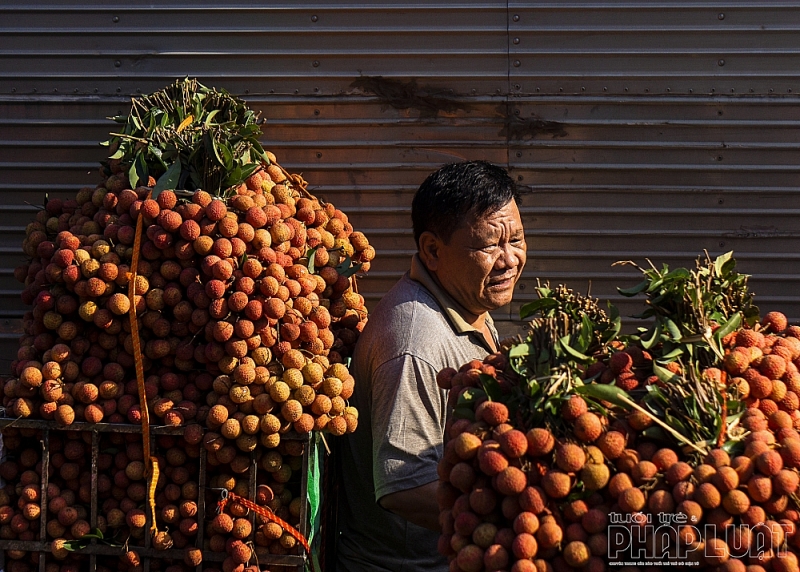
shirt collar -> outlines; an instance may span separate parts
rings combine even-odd
[[[416,252],[412,258],[410,274],[409,275],[411,279],[423,285],[433,296],[439,304],[448,320],[456,332],[460,334],[475,332],[479,333],[483,338],[483,334],[464,319],[461,310],[461,306],[443,289],[439,285],[433,278],[420,259]],[[485,319],[490,331],[497,337],[492,319],[490,315],[486,312]]]

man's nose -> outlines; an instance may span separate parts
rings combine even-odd
[[[501,255],[499,256],[496,264],[501,268],[517,268],[521,263],[521,257],[516,247],[509,242],[504,244],[502,250]]]

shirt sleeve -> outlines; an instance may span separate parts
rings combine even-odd
[[[388,494],[417,487],[438,480],[437,465],[443,451],[443,437],[446,418],[446,392],[436,385],[437,368],[415,356],[403,354],[381,365],[374,373],[372,392],[373,474],[376,501]]]

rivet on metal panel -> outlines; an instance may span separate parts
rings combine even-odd
[[[628,92],[630,90],[626,87],[624,87],[624,92]]]
[[[518,287],[519,290],[524,290],[525,288],[525,284],[523,283],[524,284],[519,284]]]
[[[520,16],[518,14],[514,14],[516,15],[513,15],[512,19],[514,22],[518,22],[520,20]]]
[[[141,88],[136,88],[136,93],[141,93]]]
[[[517,179],[518,181],[522,181],[523,180],[523,176],[522,175],[518,175]]]
[[[517,90],[521,89],[521,88],[520,84],[514,84],[514,88]]]
[[[322,153],[317,151],[316,156],[318,159],[322,158]]]
[[[475,95],[477,93],[477,89],[473,88],[472,90],[471,88],[471,94]]]
[[[120,93],[122,91],[120,87],[117,87],[116,90],[117,93]]]
[[[537,93],[540,92],[540,88],[538,87],[536,87],[535,90]]]
[[[645,88],[644,91],[645,93],[649,93],[649,88]]]
[[[121,65],[121,61],[119,60],[115,60],[114,65],[116,67],[120,67]]]
[[[521,158],[522,154],[521,152],[516,152],[516,154],[515,154],[517,158]]]
[[[716,159],[718,161],[722,161],[723,159],[723,157],[721,156],[717,156]]]
[[[713,93],[715,93],[715,88],[711,88],[710,92]]]
[[[519,109],[515,109],[514,111],[514,115],[520,116],[518,115],[520,115],[520,111]]]
[[[32,91],[33,93],[37,93],[38,92],[37,88],[33,88]]]
[[[585,87],[581,87],[581,91],[584,92],[586,91],[586,88]]]
[[[689,91],[689,93],[693,93],[693,89],[691,88],[687,91]]]
[[[244,92],[245,94],[249,94],[249,89],[245,89]]]
[[[314,87],[314,92],[317,93],[321,90],[320,89],[319,87]]]
[[[750,88],[749,91],[750,93],[754,93],[754,89],[752,88]]]
[[[112,19],[112,22],[117,23],[121,20],[120,19],[118,16],[114,16]]]
[[[14,93],[16,92],[16,88],[11,88],[11,92]]]
[[[319,67],[320,63],[318,60],[314,60],[312,63],[312,66],[315,67]]]
[[[669,93],[671,92],[671,88],[667,87],[669,88],[666,88],[666,92]]]
[[[788,90],[787,88],[787,93],[791,93],[792,91],[790,87]]]
[[[294,92],[295,94],[299,94],[299,89],[295,89]]]
[[[735,91],[735,88],[731,88],[730,91],[732,93],[736,92]]]
[[[725,199],[722,198],[718,199],[718,204],[722,205],[723,203],[724,205],[724,200]]]
[[[722,241],[719,243],[719,247],[723,247],[725,246],[725,242],[723,241]]]
[[[604,86],[603,89],[604,92],[607,92],[608,90],[608,88]]]
[[[56,88],[54,88],[53,92],[56,93],[58,93],[58,89]]]
[[[318,20],[318,16],[316,15],[312,15],[311,17],[311,21],[313,22],[317,22]]]
[[[73,91],[75,92],[73,93],[78,93],[79,91],[78,87],[77,89],[76,87]]]
[[[559,90],[559,92],[563,92],[563,87],[560,87]]]
[[[513,39],[513,43],[515,44],[519,44],[520,42],[520,38],[516,37]]]
[[[773,93],[774,91],[773,87],[772,89],[771,87],[769,90],[769,93]]]
[[[513,66],[516,67],[520,67],[521,63],[521,61],[520,60],[516,60],[513,62]]]
[[[718,63],[718,66],[724,66],[725,64],[725,60],[723,59],[719,59],[717,63]]]
[[[315,109],[314,111],[314,115],[316,116],[320,115],[320,111],[319,109]]]
[[[720,20],[724,20],[725,16],[725,14],[723,13],[719,13],[718,15],[718,19]]]
[[[274,94],[275,92],[275,90],[274,89],[270,89],[269,92],[270,94]]]

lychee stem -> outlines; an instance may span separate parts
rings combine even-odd
[[[673,429],[656,417],[633,401],[623,395],[619,395],[618,398],[625,403],[643,413],[656,423],[669,432],[678,439],[694,449],[701,454],[705,454],[704,450],[700,448],[678,432]]]

